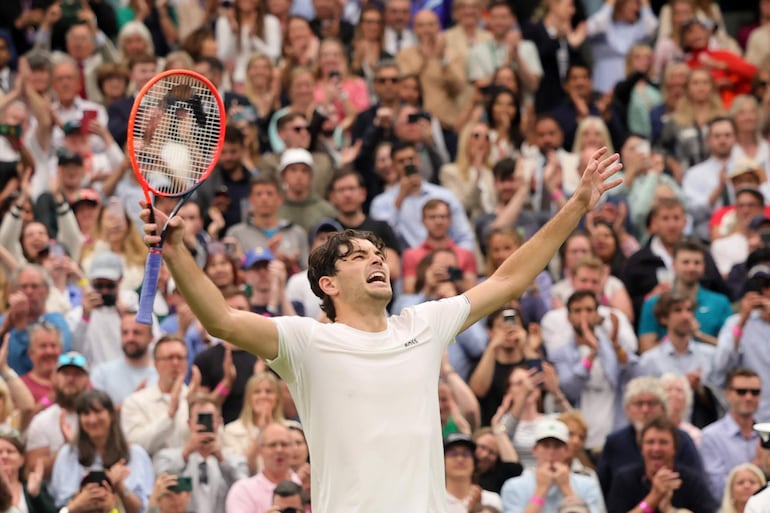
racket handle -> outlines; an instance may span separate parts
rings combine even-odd
[[[153,310],[155,295],[156,295],[159,273],[162,262],[162,253],[160,249],[156,248],[151,248],[147,257],[144,276],[139,303],[139,309],[136,316],[136,321],[141,324],[152,325],[153,319]]]

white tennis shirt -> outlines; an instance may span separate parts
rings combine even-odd
[[[293,317],[274,317],[279,333],[279,353],[276,359],[268,363],[287,383],[298,409],[308,441],[312,468],[312,502],[314,513],[445,513],[446,497],[443,450],[437,388],[443,352],[463,325],[470,311],[470,305],[465,295],[406,308],[399,316],[390,317],[386,331],[375,333],[364,332],[339,323],[323,324],[309,318]]]

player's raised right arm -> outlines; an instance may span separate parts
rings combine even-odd
[[[250,312],[239,311],[229,307],[217,287],[198,266],[183,242],[184,225],[180,217],[176,216],[170,220],[167,234],[163,249],[164,260],[174,279],[177,288],[186,301],[197,318],[211,335],[236,345],[262,358],[273,359],[278,356],[278,333],[276,325],[267,318]],[[149,209],[144,203],[141,216],[144,221],[145,241],[148,245],[157,244],[161,238],[156,234],[165,223],[167,216],[155,209],[156,224],[149,223]]]

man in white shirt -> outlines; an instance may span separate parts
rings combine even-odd
[[[438,397],[436,389],[442,357],[456,335],[501,306],[524,293],[582,217],[596,205],[604,192],[620,184],[620,179],[609,180],[621,167],[616,156],[604,159],[605,148],[594,154],[574,195],[547,226],[504,261],[492,276],[459,296],[406,308],[400,315],[388,318],[386,307],[393,298],[382,240],[368,232],[341,232],[311,254],[308,277],[330,324],[296,316],[269,318],[229,308],[216,287],[197,266],[183,243],[184,224],[178,216],[170,220],[163,257],[191,309],[212,336],[227,340],[266,359],[288,385],[304,426],[313,467],[311,488],[313,507],[325,512],[350,513],[365,510],[370,513],[414,512],[439,513],[447,509]],[[147,244],[159,243],[154,222],[145,224]],[[156,209],[154,214],[158,223],[166,223],[165,215]],[[146,207],[141,216],[149,222],[150,212]]]
[[[151,457],[162,448],[182,447],[188,435],[187,423],[188,417],[188,406],[187,402],[188,388],[184,383],[187,366],[187,348],[183,340],[171,334],[158,339],[154,348],[153,356],[158,376],[157,383],[137,391],[126,398],[121,409],[121,426],[129,443],[135,443],[142,446]],[[194,373],[192,378],[199,380],[199,376]]]
[[[85,357],[75,351],[62,354],[59,358],[56,373],[53,380],[56,397],[56,402],[36,415],[32,420],[27,431],[26,456],[26,461],[34,466],[38,460],[42,458],[44,463],[45,474],[50,475],[58,450],[66,443],[74,443],[78,425],[78,419],[75,410],[75,402],[80,393],[86,390],[89,386],[89,367]]]
[[[158,376],[148,350],[153,338],[152,327],[137,322],[135,313],[125,313],[121,316],[120,325],[121,346],[124,357],[97,365],[92,372],[92,382],[94,387],[106,391],[116,405],[121,405],[126,397],[138,389],[154,385],[157,381]]]

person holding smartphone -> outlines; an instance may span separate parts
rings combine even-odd
[[[186,513],[190,511],[189,506],[192,488],[192,481],[189,477],[166,473],[161,473],[156,479],[154,488],[150,498],[147,513]]]
[[[191,478],[192,482],[189,510],[198,513],[224,513],[227,493],[235,482],[248,476],[248,467],[244,456],[230,454],[222,450],[220,436],[222,421],[219,407],[213,399],[206,395],[199,395],[190,398],[188,427],[190,433],[183,447],[162,449],[155,455],[155,470],[159,473],[172,473]]]

